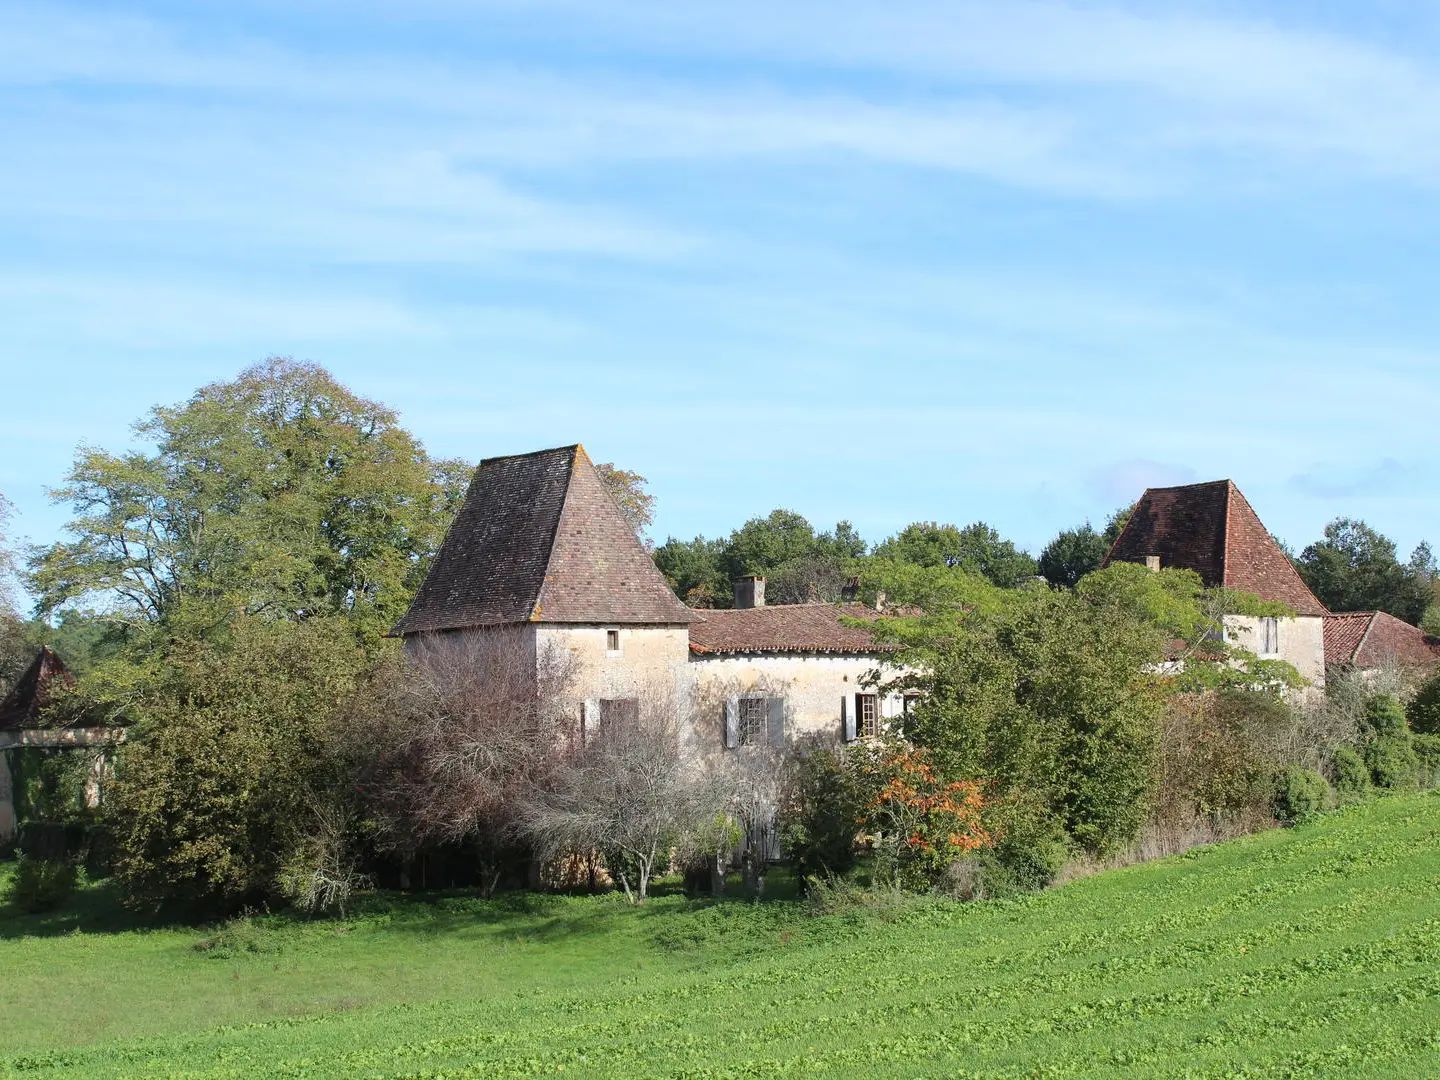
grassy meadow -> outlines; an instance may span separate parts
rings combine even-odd
[[[0,909],[0,1077],[498,1078],[503,1077],[1416,1077],[1440,1075],[1440,794],[1387,798],[1323,816],[1310,823],[1083,879],[1038,897],[964,905],[942,902],[816,917],[794,900],[708,902],[663,895],[635,911],[615,897],[374,897],[342,920],[254,919],[211,928],[138,925],[117,914],[103,886],[92,886],[65,911],[43,918]]]

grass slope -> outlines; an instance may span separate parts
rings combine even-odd
[[[1440,1075],[1440,795],[1416,795],[1373,802],[1307,824],[1096,877],[1023,901],[927,906],[886,923],[871,916],[806,917],[792,902],[699,904],[670,896],[637,913],[606,897],[382,902],[345,923],[267,923],[224,935],[209,953],[194,948],[202,933],[183,929],[107,931],[85,913],[43,920],[0,910],[0,1074],[33,1077],[745,1077],[1393,1077]]]

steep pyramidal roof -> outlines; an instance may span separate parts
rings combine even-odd
[[[1147,489],[1104,562],[1107,566],[1112,561],[1143,562],[1147,556],[1160,556],[1162,566],[1189,569],[1197,572],[1208,587],[1221,587],[1255,594],[1264,600],[1286,604],[1299,615],[1322,616],[1329,613],[1309,589],[1234,483],[1225,480],[1177,487]]]
[[[485,459],[476,471],[464,503],[410,609],[392,631],[400,634],[522,622],[685,625],[692,614],[673,594],[600,479],[582,446],[574,445],[521,455]]]
[[[60,685],[72,684],[75,680],[57,654],[47,647],[43,647],[0,704],[0,731],[12,731],[33,728],[38,722],[38,714],[49,701],[53,685],[58,681]]]

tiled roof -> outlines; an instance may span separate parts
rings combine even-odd
[[[1391,661],[1408,667],[1429,667],[1440,664],[1440,639],[1426,635],[1422,630],[1384,612],[1358,612],[1329,615],[1324,619],[1326,666],[1343,665],[1365,669],[1380,667]]]
[[[398,635],[508,623],[539,622],[684,625],[693,614],[673,594],[600,479],[582,446],[574,445],[529,454],[487,459],[479,465],[460,511],[411,607],[392,632]]]
[[[1286,604],[1299,615],[1318,616],[1328,614],[1269,533],[1237,487],[1229,480],[1146,490],[1105,561],[1143,562],[1147,556],[1160,556],[1162,566],[1194,570],[1206,585],[1251,593],[1264,600]]]
[[[697,654],[777,653],[803,652],[808,653],[873,654],[889,651],[889,647],[875,644],[870,629],[843,625],[842,617],[871,620],[877,616],[874,609],[860,603],[780,605],[743,609],[696,610],[690,628],[690,649]]]
[[[56,653],[46,647],[40,650],[0,705],[0,731],[12,731],[32,728],[36,725],[39,712],[49,702],[52,686],[58,680],[62,686],[73,684],[74,679]]]

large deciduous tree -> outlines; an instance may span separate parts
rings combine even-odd
[[[273,357],[229,381],[206,386],[180,406],[155,408],[135,429],[150,448],[115,454],[91,446],[80,449],[66,482],[51,495],[74,508],[73,537],[33,556],[29,581],[43,613],[86,602],[102,605],[111,618],[136,626],[170,623],[184,610],[203,628],[235,612],[289,619],[338,614],[368,638],[384,632],[405,608],[459,503],[467,469],[459,462],[432,460],[387,407],[354,395],[319,366]]]
[[[1427,544],[1420,544],[1407,564],[1398,561],[1395,543],[1358,519],[1339,518],[1326,526],[1323,539],[1306,547],[1295,563],[1301,575],[1320,601],[1333,611],[1380,610],[1417,625],[1434,599],[1435,561]]]

